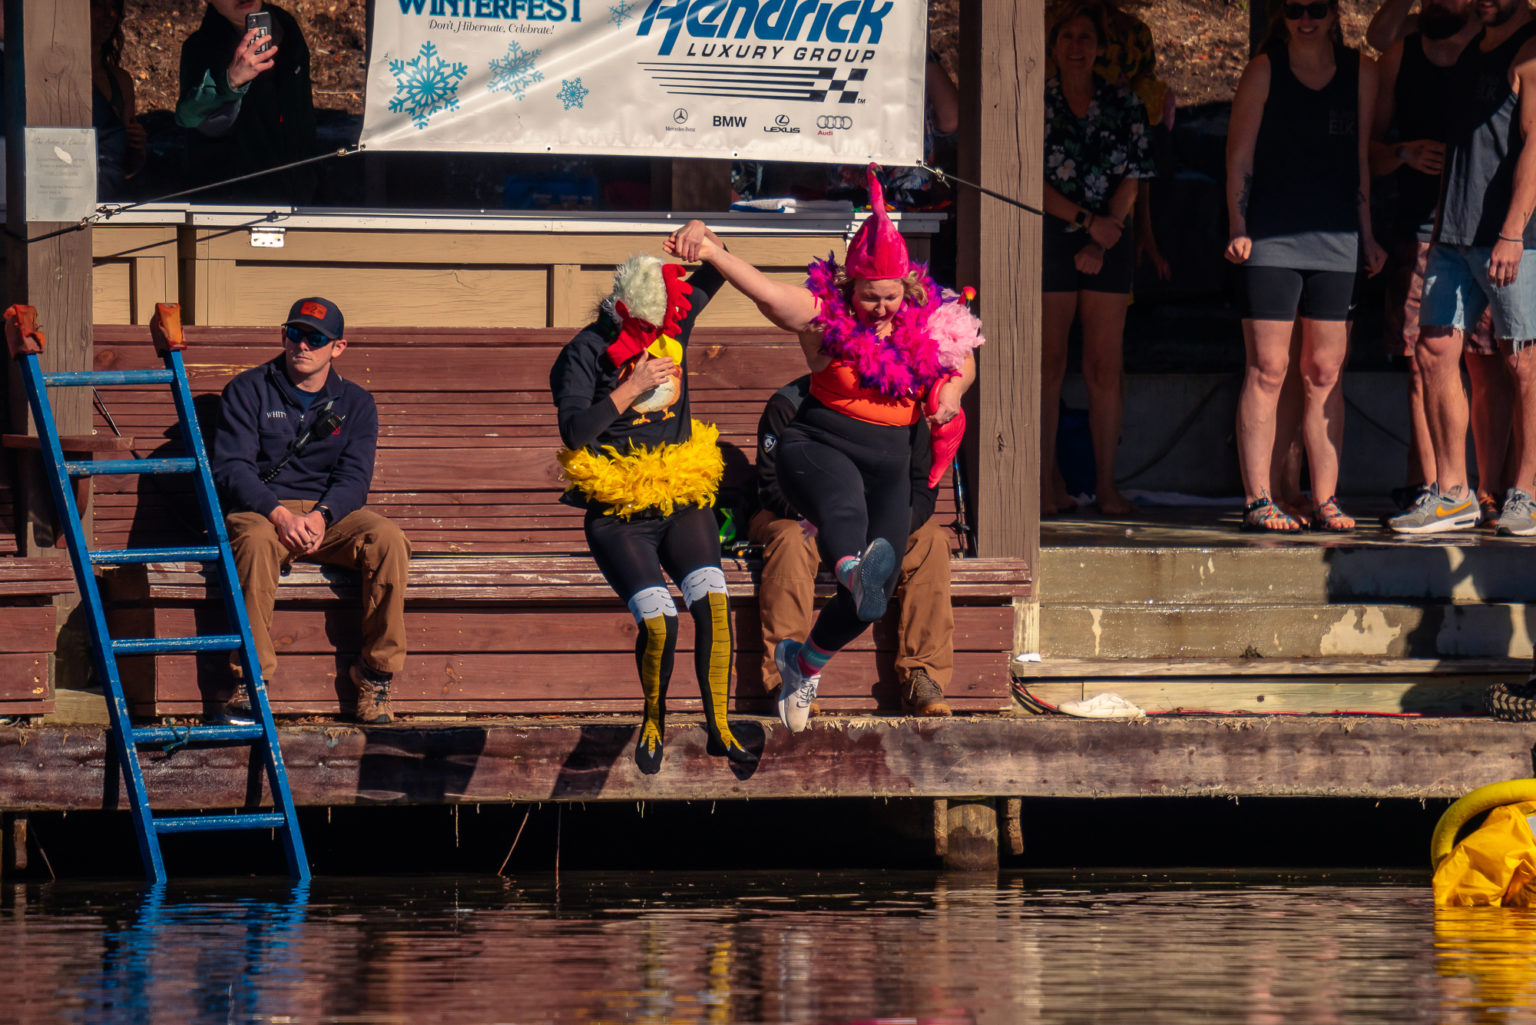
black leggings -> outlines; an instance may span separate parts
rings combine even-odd
[[[591,552],[605,579],[629,608],[637,623],[636,662],[646,703],[646,720],[660,732],[664,719],[664,701],[671,674],[677,635],[677,610],[663,574],[664,569],[678,585],[695,626],[694,661],[709,730],[728,734],[725,717],[732,652],[727,595],[720,559],[718,528],[712,510],[691,506],[665,517],[624,519],[589,510],[584,525]]]
[[[887,539],[899,560],[905,551],[910,524],[910,462],[913,428],[870,424],[831,410],[813,398],[806,398],[795,419],[781,432],[775,464],[779,484],[787,501],[817,528],[817,542],[826,564],[834,567],[843,557],[860,555],[877,536]],[[870,625],[860,619],[850,592],[840,584],[836,596],[822,609],[810,634],[812,644],[825,651],[838,651],[858,637]],[[888,599],[893,594],[899,574],[893,572],[885,587]]]

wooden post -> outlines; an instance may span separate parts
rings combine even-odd
[[[92,251],[90,230],[67,230],[68,224],[25,221],[25,155],[23,141],[25,127],[89,127],[91,123],[91,75],[89,67],[89,0],[3,0],[8,42],[5,51],[7,174],[6,303],[25,303],[36,307],[49,344],[40,361],[46,371],[85,370],[92,366]],[[21,461],[33,467],[22,479],[22,550],[25,555],[64,554],[53,548],[53,506],[34,459]],[[50,396],[60,435],[88,435],[93,427],[89,390],[75,388],[57,391]],[[11,429],[18,433],[35,433],[19,380],[8,368]]]
[[[996,801],[990,798],[950,799],[942,803],[945,817],[946,836],[938,851],[947,869],[966,871],[996,871],[999,864],[999,837]]]
[[[972,424],[966,457],[979,556],[1023,556],[1033,569],[1038,563],[1039,456],[1040,278],[1041,226],[1039,216],[961,186],[958,207],[958,280],[976,284],[987,343],[979,352],[979,382],[968,397]],[[959,176],[1038,207],[1043,169],[1043,11],[1041,0],[961,0],[960,49],[962,111]]]
[[[652,209],[676,212],[715,212],[728,210],[730,203],[730,161],[714,159],[673,159],[657,158],[652,161]]]

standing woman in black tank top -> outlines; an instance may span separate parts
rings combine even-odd
[[[1225,258],[1241,266],[1241,292],[1247,369],[1238,409],[1239,454],[1247,504],[1243,524],[1246,530],[1289,533],[1301,529],[1297,519],[1274,504],[1271,472],[1281,389],[1290,365],[1293,329],[1300,318],[1299,366],[1304,396],[1302,431],[1309,464],[1315,529],[1349,531],[1355,524],[1339,507],[1336,496],[1343,417],[1341,374],[1347,353],[1349,312],[1356,268],[1361,257],[1371,275],[1379,271],[1386,257],[1370,231],[1367,132],[1377,87],[1374,62],[1341,44],[1336,0],[1288,1],[1279,11],[1263,47],[1244,72],[1233,103],[1227,157],[1230,239]]]

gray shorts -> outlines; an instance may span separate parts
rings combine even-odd
[[[1465,332],[1472,331],[1486,308],[1491,313],[1494,337],[1501,341],[1512,341],[1516,350],[1536,340],[1536,249],[1523,249],[1516,281],[1505,287],[1494,286],[1488,275],[1491,248],[1437,244],[1432,247],[1427,261],[1419,316],[1421,327],[1446,327]]]

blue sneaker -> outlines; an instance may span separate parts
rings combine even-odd
[[[851,572],[848,586],[855,603],[858,617],[865,622],[873,622],[883,618],[887,605],[885,587],[896,568],[895,553],[890,543],[883,538],[876,538],[871,542]]]

